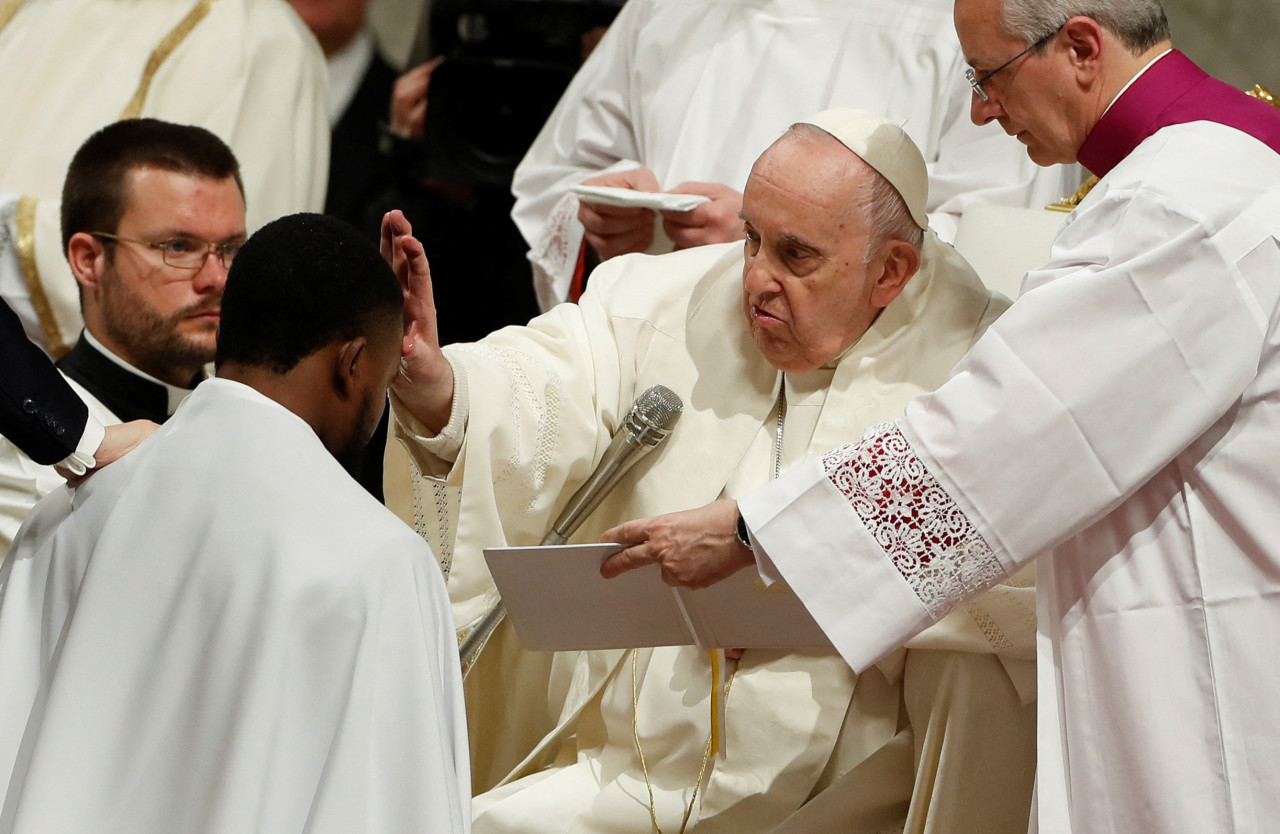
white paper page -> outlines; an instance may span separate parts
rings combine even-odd
[[[688,211],[702,204],[710,202],[710,198],[704,195],[671,193],[667,192],[647,192],[617,187],[581,185],[571,187],[571,191],[579,196],[582,201],[620,207],[633,207],[672,211]]]
[[[622,547],[616,544],[588,544],[553,547],[486,548],[486,559],[520,641],[527,648],[537,650],[569,650],[684,645],[699,645],[705,648],[790,648],[827,647],[831,644],[794,593],[782,583],[765,588],[754,570],[744,569],[720,583],[703,590],[674,589],[664,583],[655,564],[606,580],[599,575],[599,564]]]
[[[675,594],[661,579],[659,568],[655,564],[606,580],[598,572],[606,557],[622,549],[620,544],[581,544],[545,547],[486,548],[484,552],[490,570],[521,644],[531,650],[580,650],[692,644],[692,640]]]
[[[704,648],[797,648],[830,647],[831,643],[801,602],[784,582],[765,587],[754,567],[749,567],[738,571],[726,579],[707,588],[696,590],[685,588],[678,589],[700,645]]]

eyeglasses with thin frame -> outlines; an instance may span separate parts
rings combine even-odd
[[[1039,48],[1055,36],[1062,27],[1058,29],[1037,41],[995,69],[987,72],[980,79],[973,68],[965,69],[965,75],[974,93],[983,101],[988,101],[988,96],[983,86],[995,75],[1011,65],[1027,54]]]
[[[229,269],[237,253],[243,245],[243,241],[214,243],[191,237],[177,237],[158,242],[153,242],[120,236],[115,234],[103,232],[88,232],[93,236],[119,242],[131,243],[159,251],[163,262],[169,266],[182,269],[198,270],[203,267],[209,254],[213,253],[224,268]]]

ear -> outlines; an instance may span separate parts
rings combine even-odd
[[[1078,16],[1068,20],[1062,27],[1062,41],[1065,45],[1067,56],[1076,74],[1077,80],[1087,87],[1096,79],[1100,71],[1100,59],[1106,44],[1104,30],[1098,22],[1088,17]]]
[[[366,336],[359,336],[351,340],[339,344],[334,354],[333,375],[334,390],[339,399],[345,402],[359,391],[362,368],[359,361],[367,346]]]
[[[88,233],[77,232],[68,240],[67,259],[74,276],[82,290],[94,290],[99,287],[106,268],[106,249],[102,241]]]
[[[880,308],[886,307],[896,298],[920,266],[920,250],[909,243],[899,240],[892,240],[884,244],[877,256],[882,266],[881,273],[873,285],[870,300],[873,307]]]

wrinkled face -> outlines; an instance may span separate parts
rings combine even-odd
[[[216,257],[207,256],[198,270],[177,268],[165,264],[159,251],[128,242],[112,243],[95,301],[104,333],[98,337],[133,365],[165,380],[173,368],[190,369],[192,373],[213,357],[227,270]],[[154,243],[185,239],[194,242],[239,243],[245,240],[244,200],[234,179],[215,180],[151,168],[137,168],[127,174],[125,183],[126,209],[114,234]]]
[[[1055,36],[1039,51],[1032,51],[990,77],[982,86],[988,97],[986,102],[975,94],[971,98],[971,119],[979,125],[995,120],[1008,133],[1026,145],[1029,157],[1039,165],[1074,162],[1087,133],[1077,109],[1080,99],[1069,64],[1065,60],[1059,36]],[[980,79],[1026,49],[1029,44],[1003,33],[999,24],[1000,0],[957,0],[954,11],[955,25],[966,59]]]
[[[882,308],[873,303],[875,284],[884,267],[879,257],[864,266],[868,236],[861,209],[852,205],[859,186],[870,169],[833,137],[801,139],[788,135],[776,142],[755,164],[744,191],[742,215],[746,234],[743,280],[743,304],[750,331],[758,347],[773,366],[785,372],[803,372],[819,368],[861,337]]]

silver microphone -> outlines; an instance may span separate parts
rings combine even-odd
[[[655,385],[646,390],[633,404],[590,477],[573,495],[542,541],[541,545],[557,545],[565,543],[630,468],[667,437],[681,414],[683,405],[679,396],[665,386]]]
[[[627,413],[601,459],[585,483],[576,491],[541,542],[543,546],[564,544],[598,506],[631,467],[663,441],[670,433],[682,411],[683,403],[677,394],[663,385],[654,385],[640,395]],[[464,677],[506,613],[505,606],[499,600],[485,614],[459,646]]]

